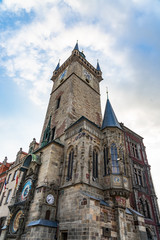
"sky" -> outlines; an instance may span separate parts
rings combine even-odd
[[[39,141],[53,82],[49,80],[60,58],[61,64],[69,57],[78,39],[80,50],[83,50],[88,61],[95,67],[98,59],[103,75],[103,80],[100,87],[101,91],[101,96],[102,112],[104,112],[106,100],[106,87],[108,87],[110,101],[119,121],[124,123],[128,127],[144,138],[149,163],[151,166],[151,171],[157,195],[160,200],[160,179],[159,175],[160,167],[160,95],[160,8],[160,0],[154,0],[67,0],[29,0],[25,1],[19,0],[0,0],[0,147],[0,163],[7,155],[9,163],[14,161],[17,153],[22,146],[23,151],[28,152],[29,144],[35,136],[38,143]]]

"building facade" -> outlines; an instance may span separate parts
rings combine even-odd
[[[53,86],[41,136],[39,148],[35,148],[31,146],[28,154],[24,159],[19,169],[22,175],[19,186],[15,192],[9,205],[10,214],[2,231],[3,233],[1,239],[20,239],[24,240],[41,239],[48,240],[52,239],[65,240],[104,240],[109,239],[116,240],[120,239],[124,240],[133,239],[141,240],[154,239],[160,239],[159,232],[159,214],[157,202],[150,173],[150,168],[148,164],[144,146],[141,137],[118,122],[108,97],[103,120],[101,114],[99,85],[102,80],[102,73],[99,64],[95,68],[87,61],[83,52],[80,52],[77,43],[70,56],[61,66],[58,64],[52,76]],[[139,169],[143,175],[140,178]],[[144,181],[144,177],[149,180]]]

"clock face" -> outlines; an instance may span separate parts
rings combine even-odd
[[[50,195],[47,195],[46,200],[47,203],[51,205],[54,203],[54,196],[52,194],[48,194]]]
[[[67,69],[65,69],[63,73],[60,75],[59,80],[65,79],[64,78],[67,72]]]
[[[32,182],[30,178],[29,180],[27,180],[23,188],[21,195],[21,201],[25,201],[26,200],[30,190],[31,190]]]
[[[116,183],[120,183],[120,178],[118,177],[114,177],[114,182]]]
[[[16,233],[19,227],[20,216],[21,217],[23,213],[22,209],[21,211],[20,209],[15,215],[12,221],[11,220],[10,228],[10,232],[14,234],[15,233]]]
[[[86,79],[86,80],[90,81],[92,77],[90,73],[85,70],[84,71],[84,75]]]

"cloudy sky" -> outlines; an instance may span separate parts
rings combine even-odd
[[[160,0],[154,0],[67,0],[29,0],[25,1],[19,0],[0,0],[0,147],[0,162],[7,156],[9,161],[14,161],[19,148],[22,147],[24,151],[28,151],[29,144],[34,137],[39,141],[46,110],[52,85],[50,78],[60,58],[62,64],[69,56],[78,39],[80,50],[83,49],[88,61],[95,67],[98,58],[104,79],[101,85],[101,91],[102,111],[104,111],[106,96],[106,85],[109,90],[109,97],[118,119],[120,121],[140,135],[144,137],[144,141],[147,151],[148,159],[150,164],[157,195],[160,197],[160,176],[159,178],[160,164],[160,77]]]

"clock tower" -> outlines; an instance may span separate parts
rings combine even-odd
[[[51,93],[47,112],[41,137],[41,142],[43,146],[45,143],[52,139],[60,138],[64,135],[64,131],[72,124],[82,116],[83,116],[95,123],[96,125],[101,126],[101,115],[100,98],[99,83],[102,79],[102,74],[98,63],[95,69],[86,59],[84,53],[79,51],[78,42],[72,52],[71,56],[60,66],[59,62],[54,72],[51,79],[54,83]]]
[[[48,240],[52,239],[59,240],[103,240],[107,239],[122,240],[134,239],[141,240],[147,240],[147,230],[149,235],[150,227],[148,221],[145,223],[143,215],[131,207],[129,198],[131,194],[133,181],[133,174],[132,167],[136,167],[131,160],[131,157],[127,149],[126,141],[130,141],[132,132],[123,125],[119,123],[108,97],[107,98],[106,106],[104,116],[102,121],[101,114],[99,84],[102,79],[102,73],[99,64],[95,68],[87,61],[84,53],[79,50],[77,42],[70,56],[62,65],[58,64],[54,71],[51,79],[54,83],[51,93],[48,107],[41,136],[39,148],[35,148],[35,141],[31,142],[28,154],[24,159],[20,169],[22,178],[9,206],[10,214],[7,219],[7,223],[3,240],[15,239],[22,240]],[[142,156],[138,150],[143,144],[135,145],[136,137],[141,138],[136,134],[133,139],[132,145],[134,156],[133,162],[137,158],[137,168],[133,170],[136,177],[136,182],[142,183],[142,177],[140,174],[142,170]],[[148,204],[146,210],[141,206],[144,201],[146,205],[144,193],[139,196],[141,200],[140,210],[149,217],[150,210]],[[139,189],[146,190],[141,187],[134,186],[136,191]]]

